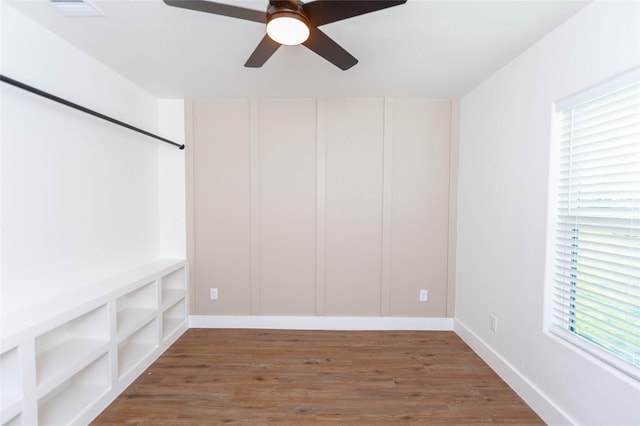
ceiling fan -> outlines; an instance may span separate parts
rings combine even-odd
[[[266,12],[246,8],[223,3],[212,2],[204,0],[163,0],[167,5],[187,9],[231,17],[266,24],[266,34],[243,66],[255,68],[261,67],[275,52],[282,44],[289,45],[302,44],[342,70],[347,70],[359,61],[317,27],[323,25],[406,3],[407,0],[318,0],[307,3],[297,0],[270,0]]]

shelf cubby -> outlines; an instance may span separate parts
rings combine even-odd
[[[173,304],[185,296],[186,269],[183,267],[166,275],[161,278],[162,286],[162,300],[161,304],[163,307],[167,307]]]
[[[38,402],[38,424],[43,425],[55,425],[59,426],[71,424],[106,393],[111,388],[108,353],[99,358],[64,382]]]
[[[118,345],[118,374],[120,378],[124,377],[143,361],[158,345],[158,326],[157,319],[154,319],[126,339]]]
[[[38,387],[56,386],[56,381],[73,374],[98,356],[108,344],[109,338],[108,315],[107,307],[103,305],[85,314],[66,322],[52,330],[35,338],[36,358],[36,382]]]
[[[0,418],[4,420],[16,418],[20,413],[22,406],[22,381],[19,357],[18,348],[13,348],[4,352],[0,356],[1,405],[0,412]],[[9,423],[2,423],[4,425]]]
[[[116,302],[117,310],[117,332],[119,336],[125,337],[147,321],[155,312],[158,306],[156,281],[154,280],[137,289],[130,292],[118,298]]]
[[[163,339],[167,338],[173,333],[182,325],[186,322],[186,306],[185,299],[183,299],[173,305],[163,312],[162,318],[163,324]]]

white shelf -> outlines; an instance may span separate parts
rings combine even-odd
[[[46,324],[54,322],[64,322],[70,317],[70,313],[88,305],[98,306],[120,296],[130,289],[134,289],[153,280],[157,279],[178,269],[185,269],[186,261],[178,259],[160,259],[100,280],[89,283],[78,289],[38,304],[29,308],[6,315],[2,312],[2,342],[20,340],[34,328],[39,328]]]
[[[117,331],[119,336],[126,336],[137,329],[140,325],[145,323],[152,316],[156,313],[156,310],[151,308],[129,308],[117,313]]]
[[[186,260],[158,260],[110,278],[101,282],[29,310],[2,317],[3,329],[0,341],[0,420],[1,426],[88,424],[106,407],[186,329],[187,311]]]
[[[56,386],[60,382],[64,381],[65,378],[79,370],[106,350],[106,342],[103,340],[87,339],[76,339],[69,340],[57,346],[38,356],[36,360],[36,372],[37,384],[39,388]]]
[[[107,353],[76,374],[40,401],[38,405],[38,425],[53,425],[60,426],[70,424],[104,395],[111,388],[110,379],[108,355]]]
[[[184,298],[186,293],[184,290],[170,289],[163,289],[162,294],[162,298],[163,302],[162,306],[165,308],[170,306],[174,304],[179,300]]]
[[[186,271],[184,267],[182,267],[172,272],[167,274],[162,277],[162,288],[180,289],[184,289],[186,280]]]

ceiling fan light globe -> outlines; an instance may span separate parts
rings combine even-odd
[[[278,43],[285,45],[297,45],[303,43],[309,38],[310,31],[307,23],[294,14],[288,14],[281,16],[275,16],[271,18],[267,24],[267,33],[271,39]]]

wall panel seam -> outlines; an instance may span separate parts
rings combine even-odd
[[[326,188],[326,101],[322,99],[317,99],[316,140],[316,243],[316,274],[315,315],[324,315],[325,311],[325,241],[326,233],[325,212]]]
[[[252,98],[250,101],[250,184],[251,228],[250,232],[251,236],[250,248],[251,266],[251,305],[250,309],[252,315],[258,315],[260,311],[260,260],[259,255],[260,249],[259,245],[260,241],[259,236],[260,214],[259,207],[260,190],[259,185],[260,176],[259,141],[259,121],[260,107],[258,99]]]
[[[380,312],[382,316],[388,316],[390,312],[391,282],[391,241],[392,237],[391,230],[392,223],[391,219],[392,209],[392,176],[393,170],[392,166],[393,156],[393,111],[394,103],[392,98],[385,98],[383,109],[383,166],[382,229],[382,236],[381,241],[382,245],[381,262],[381,283]]]

